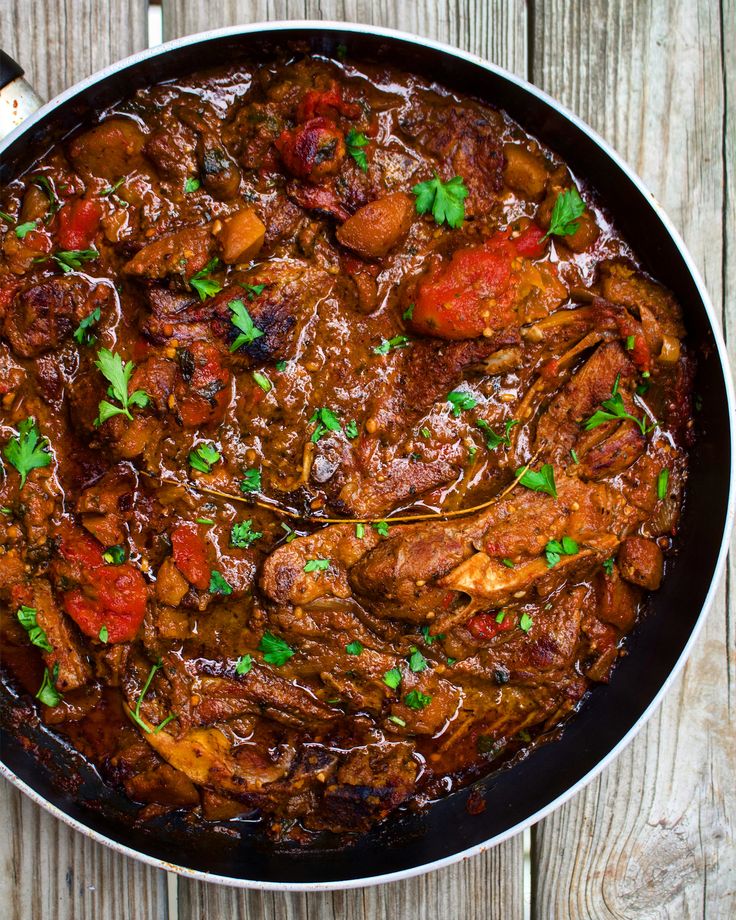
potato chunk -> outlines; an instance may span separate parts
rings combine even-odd
[[[414,203],[408,194],[398,192],[369,203],[361,208],[344,223],[336,232],[338,240],[341,244],[365,259],[379,258],[385,256],[408,232],[415,214]]]
[[[222,228],[218,236],[222,247],[222,258],[225,263],[231,264],[255,258],[263,245],[266,229],[262,222],[251,208],[243,208],[224,220]]]

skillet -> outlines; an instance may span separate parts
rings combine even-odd
[[[267,841],[256,825],[230,823],[227,828],[194,827],[180,816],[162,818],[144,826],[133,824],[135,808],[124,796],[106,787],[92,768],[33,718],[33,709],[4,685],[0,693],[1,774],[57,817],[96,840],[153,865],[204,880],[245,887],[285,890],[350,888],[404,878],[444,866],[503,841],[544,817],[582,788],[615,757],[650,716],[687,657],[702,624],[723,570],[733,516],[734,406],[731,378],[716,317],[700,276],[675,229],[637,177],[593,131],[538,89],[497,67],[448,46],[390,30],[338,23],[286,22],[244,26],[190,36],[131,57],[79,83],[30,116],[0,144],[0,181],[5,181],[27,162],[101,110],[141,87],[243,56],[265,55],[295,40],[313,52],[334,56],[340,43],[352,58],[383,60],[499,107],[557,153],[595,189],[648,271],[672,290],[684,310],[689,337],[699,359],[695,389],[702,399],[698,438],[690,459],[689,497],[683,513],[678,553],[668,562],[666,578],[627,643],[631,653],[620,660],[610,684],[591,693],[558,740],[533,751],[527,759],[433,804],[426,812],[397,815],[347,848],[314,847],[305,849]],[[6,57],[1,57],[1,82],[15,120],[33,105],[34,94],[16,78],[23,72]],[[486,811],[471,816],[466,806],[471,792],[485,797]]]

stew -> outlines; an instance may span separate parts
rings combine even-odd
[[[269,62],[240,63],[144,89],[46,152],[0,192],[0,589],[4,678],[17,694],[37,699],[39,717],[141,806],[140,820],[182,809],[207,822],[260,817],[271,834],[306,843],[321,831],[360,834],[401,808],[418,808],[554,738],[594,685],[608,682],[649,591],[657,590],[677,533],[693,430],[691,359],[678,303],[640,265],[590,187],[503,112],[384,66],[296,54]]]

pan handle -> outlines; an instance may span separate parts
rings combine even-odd
[[[24,78],[24,71],[16,61],[0,49],[0,141],[42,105],[43,101],[28,82]]]

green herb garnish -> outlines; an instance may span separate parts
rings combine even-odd
[[[252,658],[249,653],[238,658],[235,665],[235,672],[239,675],[245,675],[249,673],[252,667]]]
[[[223,289],[219,282],[211,278],[211,272],[216,268],[219,263],[219,259],[215,257],[202,269],[191,277],[189,282],[191,287],[197,291],[201,301],[213,296],[220,292]]]
[[[373,347],[373,353],[377,355],[386,355],[392,350],[407,347],[411,342],[410,338],[402,333],[389,339],[385,339],[377,346]]]
[[[98,351],[98,357],[95,365],[110,384],[107,392],[109,396],[119,402],[121,406],[116,406],[106,400],[99,401],[98,416],[94,423],[96,427],[115,415],[122,414],[132,421],[131,407],[137,407],[142,408],[148,405],[149,399],[148,395],[142,390],[137,390],[129,394],[129,384],[134,365],[131,361],[124,363],[120,355],[103,348]]]
[[[519,620],[519,627],[524,633],[528,634],[533,624],[533,618],[528,614],[525,611],[521,616]]]
[[[545,553],[548,567],[551,568],[559,562],[562,555],[576,555],[579,551],[579,545],[575,540],[568,536],[563,536],[561,541],[554,540],[548,541],[545,547]]]
[[[477,404],[477,400],[469,393],[465,391],[456,390],[449,393],[446,398],[448,402],[453,406],[452,415],[456,418],[460,416],[461,412],[467,410],[474,408]]]
[[[510,432],[512,427],[521,424],[518,420],[513,419],[507,420],[504,424],[504,434],[500,435],[495,433],[484,419],[478,419],[476,423],[478,427],[483,431],[486,445],[489,450],[494,450],[503,445],[510,447]]]
[[[345,646],[346,652],[351,655],[356,656],[360,655],[363,651],[364,647],[360,641],[354,640]]]
[[[585,210],[585,204],[576,187],[572,186],[569,190],[561,192],[558,196],[553,209],[549,228],[542,240],[552,235],[561,236],[573,235],[579,228],[578,220]]]
[[[219,452],[211,443],[202,443],[189,453],[188,460],[189,466],[198,471],[205,473],[210,473],[214,465],[221,457]]]
[[[639,428],[644,437],[658,426],[656,420],[651,426],[647,426],[647,417],[644,413],[640,420],[626,411],[623,400],[618,388],[620,375],[617,375],[612,391],[611,397],[601,403],[602,408],[596,411],[585,423],[584,428],[587,432],[607,422],[619,419],[633,421]]]
[[[57,263],[65,274],[74,270],[79,270],[84,262],[96,260],[100,253],[94,249],[86,249],[84,250],[60,251],[52,254],[51,257]]]
[[[260,470],[254,469],[249,469],[244,472],[244,477],[241,481],[240,485],[240,489],[244,494],[258,492],[261,490],[261,474]]]
[[[409,657],[409,666],[412,672],[418,673],[424,670],[428,667],[427,661],[421,651],[414,646],[412,646],[410,650],[411,653]]]
[[[209,587],[209,592],[213,594],[228,595],[232,594],[233,589],[220,572],[212,569]]]
[[[254,380],[259,387],[266,393],[270,392],[273,385],[266,375],[258,371],[254,371],[252,374]]]
[[[669,481],[669,469],[665,468],[659,472],[657,483],[657,494],[659,500],[663,500],[666,498]]]
[[[253,530],[253,520],[246,520],[237,523],[232,526],[230,534],[230,542],[231,546],[239,548],[247,548],[263,536],[263,533]]]
[[[404,701],[407,706],[415,710],[420,710],[426,707],[431,702],[432,697],[414,689],[409,692],[404,698]]]
[[[397,689],[401,682],[402,678],[401,672],[397,667],[384,672],[383,682],[391,689]]]
[[[58,676],[59,663],[54,666],[53,674],[45,667],[41,686],[36,694],[36,698],[45,705],[50,707],[54,707],[58,705],[62,699],[62,695],[56,688],[55,683]]]
[[[416,197],[416,209],[419,214],[424,214],[431,211],[436,223],[440,225],[446,222],[450,227],[456,228],[462,225],[465,216],[464,201],[469,193],[461,177],[457,175],[444,184],[436,173],[433,179],[415,185],[412,191]]]
[[[101,312],[98,306],[92,312],[82,319],[73,334],[73,338],[79,345],[86,346],[92,346],[98,337],[90,331],[101,318]]]
[[[541,467],[539,471],[534,471],[526,467],[522,467],[516,470],[515,476],[519,478],[519,483],[523,486],[533,491],[544,492],[557,499],[557,494],[554,476],[554,471],[551,464],[546,464]]]
[[[329,569],[330,563],[330,559],[315,558],[307,561],[303,568],[304,573],[309,573],[325,571]]]
[[[186,179],[184,186],[184,194],[190,194],[196,191],[201,187],[201,183],[199,179],[195,177],[190,177]]]
[[[345,139],[346,147],[348,153],[355,161],[362,171],[367,172],[368,168],[366,153],[364,149],[369,143],[368,138],[362,133],[354,129],[350,129]]]
[[[114,545],[107,548],[103,553],[103,560],[110,565],[120,565],[124,562],[126,557],[125,548],[121,545]]]
[[[230,347],[230,352],[235,352],[243,345],[250,345],[257,339],[264,335],[263,331],[256,327],[249,313],[242,300],[237,299],[230,302],[228,306],[232,314],[231,319],[232,324],[241,332],[235,339]]]
[[[379,536],[387,537],[389,533],[389,525],[387,521],[379,521],[372,524],[373,529],[377,532]]]
[[[342,427],[337,417],[332,410],[327,407],[317,408],[308,422],[317,424],[310,440],[314,443],[318,442],[328,431],[342,431]]]
[[[20,489],[24,487],[28,473],[33,469],[45,467],[51,463],[52,456],[48,451],[48,439],[41,436],[34,417],[29,417],[19,423],[18,428],[18,436],[10,439],[3,451],[5,457],[19,473],[21,478]]]
[[[290,647],[285,641],[269,632],[265,632],[258,646],[258,650],[264,653],[263,657],[265,662],[274,665],[278,667],[282,666],[295,654],[295,650]]]
[[[51,653],[53,649],[44,630],[37,622],[37,609],[22,605],[17,611],[17,618],[21,625],[27,633],[31,644]]]

